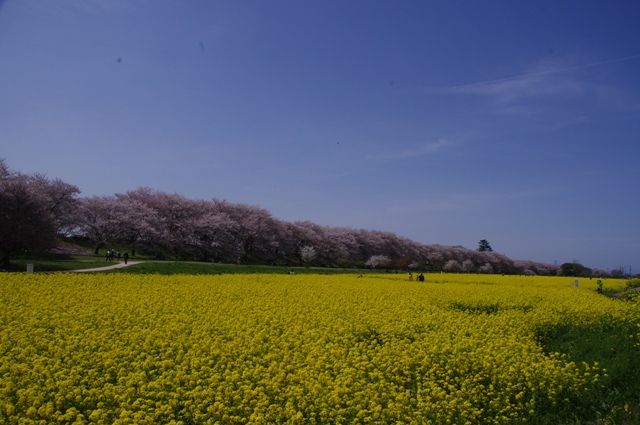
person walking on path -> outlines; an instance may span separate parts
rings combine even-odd
[[[127,264],[128,262],[129,255],[128,252],[125,252],[123,255],[124,263]]]

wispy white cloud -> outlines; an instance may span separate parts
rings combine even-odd
[[[370,155],[366,158],[374,160],[388,161],[406,159],[421,157],[433,154],[449,148],[454,144],[446,139],[439,139],[435,141],[421,144],[408,148],[401,149],[390,152]]]
[[[442,88],[440,92],[451,94],[474,95],[489,98],[504,106],[512,106],[520,101],[538,98],[546,98],[576,96],[584,94],[596,88],[582,80],[579,76],[578,71],[600,66],[640,59],[640,53],[622,57],[576,65],[571,65],[564,61],[556,60],[552,61],[542,60],[520,73],[510,76],[464,84],[450,86]]]
[[[586,91],[586,85],[567,72],[567,68],[557,63],[544,62],[536,65],[527,72],[509,77],[448,87],[445,91],[454,94],[478,95],[490,98],[504,105],[515,103],[522,99],[580,95]]]

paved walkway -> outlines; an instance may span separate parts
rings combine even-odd
[[[109,266],[94,268],[86,269],[70,270],[67,272],[79,272],[77,273],[86,272],[95,272],[108,271],[128,267],[133,265],[142,263],[144,261],[130,261],[126,265],[123,261],[116,264]]]

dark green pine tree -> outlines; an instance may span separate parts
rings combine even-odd
[[[483,252],[492,252],[493,250],[490,244],[486,239],[483,239],[479,241],[478,247],[478,251]]]

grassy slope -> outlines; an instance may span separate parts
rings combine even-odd
[[[34,272],[55,271],[62,271],[106,266],[110,264],[105,261],[104,257],[98,256],[68,255],[54,254],[49,255],[24,257],[19,257],[11,260],[11,264],[6,271],[21,272],[26,270],[26,264],[34,264]]]
[[[291,267],[259,265],[247,265],[225,264],[198,262],[158,261],[149,261],[144,263],[113,271],[115,273],[156,274],[225,274],[229,273],[234,274],[253,273],[286,274],[291,271],[297,274],[326,274],[349,273],[371,273],[371,271],[362,269],[332,268],[310,267]]]
[[[297,274],[371,273],[371,270],[363,269],[311,267],[289,267],[279,266],[223,264],[204,262],[180,261],[149,261],[145,258],[137,256],[130,261],[144,260],[144,263],[118,270],[113,272],[140,274],[225,274],[229,273],[236,274],[257,273],[280,274],[286,274],[292,271]],[[16,272],[25,272],[27,264],[33,264],[35,272],[65,271],[109,266],[116,263],[106,262],[103,256],[83,255],[50,254],[35,256],[13,258],[10,265],[5,271]]]

